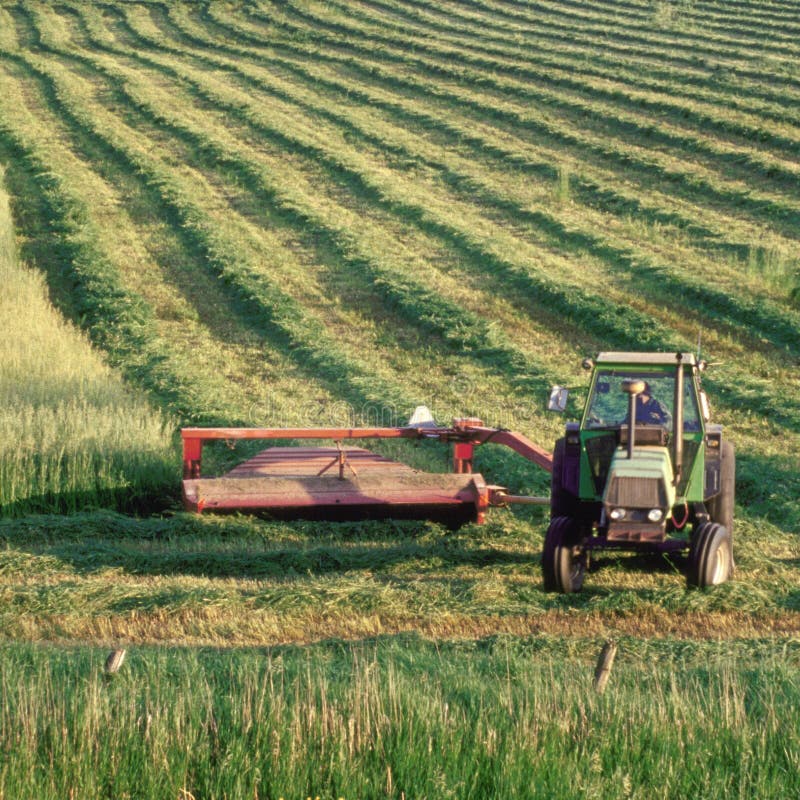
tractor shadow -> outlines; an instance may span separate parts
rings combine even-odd
[[[647,574],[654,573],[673,574],[677,571],[683,574],[688,566],[688,553],[672,553],[668,555],[656,552],[614,552],[605,551],[593,555],[587,575],[600,574],[607,571],[619,571],[625,574]]]

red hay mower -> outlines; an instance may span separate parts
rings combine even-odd
[[[452,427],[441,427],[429,420],[403,427],[362,428],[183,428],[183,498],[187,511],[265,513],[272,517],[345,520],[383,518],[433,519],[455,527],[468,522],[483,522],[487,507],[517,503],[549,505],[549,498],[511,495],[501,486],[488,485],[480,474],[472,472],[475,447],[489,442],[504,445],[550,472],[552,468],[552,456],[520,434],[484,426],[477,418],[454,419]],[[365,439],[436,440],[453,444],[453,472],[440,474],[420,471],[360,447],[346,446],[342,443]],[[201,477],[203,444],[215,440],[262,440],[333,440],[334,447],[269,447],[221,477]]]

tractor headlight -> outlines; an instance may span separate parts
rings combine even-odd
[[[662,520],[664,516],[664,512],[658,508],[654,508],[647,513],[648,520],[654,523],[658,523]]]
[[[626,514],[626,510],[622,508],[615,508],[610,511],[609,515],[611,519],[615,521],[619,521],[625,518]]]

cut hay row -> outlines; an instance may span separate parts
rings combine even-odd
[[[447,180],[463,186],[465,193],[483,190],[481,194],[482,203],[490,202],[510,210],[515,219],[526,219],[527,201],[513,202],[513,197],[499,197],[488,186],[479,169],[470,170],[464,159],[460,161],[469,172],[460,172],[452,167],[453,159],[446,164],[436,163],[442,148],[425,148],[416,137],[406,136],[402,145],[376,136],[381,129],[380,122],[370,118],[359,124],[357,115],[351,109],[338,115],[324,106],[323,110],[330,117],[335,117],[338,125],[347,124],[349,131],[355,131],[367,136],[384,148],[430,165],[442,169],[447,173]],[[758,327],[763,322],[763,335],[773,337],[783,326],[785,333],[781,339],[782,343],[790,347],[797,337],[797,321],[781,323],[778,318],[784,313],[775,308],[770,311],[763,305],[748,311],[734,299],[720,291],[700,286],[687,274],[682,275],[679,281],[671,285],[664,267],[656,267],[659,289],[664,295],[670,292],[683,291],[690,305],[694,302],[707,313],[717,313],[720,322],[726,318]],[[624,249],[608,240],[599,241],[590,234],[582,235],[574,231],[574,224],[569,229],[546,213],[538,212],[539,223],[552,231],[554,242],[551,246],[574,239],[577,249],[593,251],[612,258],[615,267],[636,263],[644,270],[636,274],[645,278],[647,258],[641,253]],[[265,88],[281,97],[296,98],[299,92],[291,86],[274,79],[251,79],[248,84]],[[598,221],[585,211],[589,223],[595,226]],[[758,295],[763,287],[753,284],[752,292]],[[317,114],[321,111],[319,101],[313,107],[313,112]],[[685,254],[685,259],[695,261],[694,254]],[[719,266],[715,266],[716,281],[720,277]],[[352,94],[347,86],[342,95]],[[214,58],[212,63],[222,63],[220,59]],[[229,69],[234,69],[228,60],[226,64]],[[280,89],[275,90],[276,82]]]
[[[489,120],[503,130],[517,134],[527,141],[543,142],[579,160],[598,166],[613,167],[615,171],[635,180],[646,192],[654,181],[668,187],[670,192],[695,204],[701,202],[732,215],[746,212],[754,221],[773,226],[790,238],[796,236],[796,226],[792,221],[798,212],[795,203],[779,194],[764,197],[762,203],[745,182],[728,181],[717,173],[700,167],[685,168],[685,159],[664,155],[641,146],[635,148],[611,143],[602,138],[582,132],[577,128],[541,111],[532,111],[522,104],[498,100],[493,95],[463,88],[458,84],[405,74],[399,78],[395,66],[382,68],[382,58],[374,55],[372,48],[361,45],[354,48],[363,55],[350,56],[350,48],[334,42],[332,51],[321,55],[316,47],[306,51],[316,58],[329,59],[364,73],[369,81],[377,76],[387,88],[429,98],[431,102],[448,107],[482,121]],[[235,25],[236,37],[248,37],[257,46],[259,39],[251,30]],[[283,43],[287,49],[302,51],[308,48]],[[394,65],[403,58],[394,55],[389,61]]]
[[[767,52],[779,54],[795,54],[799,52],[797,42],[791,36],[791,22],[779,30],[775,25],[769,30],[768,38],[764,38],[765,28],[748,29],[745,25],[737,26],[735,35],[723,33],[723,28],[713,21],[713,15],[702,14],[705,24],[696,27],[689,23],[693,10],[687,6],[675,9],[671,20],[669,14],[660,13],[651,5],[642,9],[643,13],[630,6],[623,7],[610,3],[543,3],[513,6],[519,11],[514,22],[502,14],[513,7],[506,3],[489,0],[472,0],[466,3],[455,3],[451,0],[444,0],[435,7],[452,15],[453,23],[461,26],[465,23],[481,23],[487,26],[487,42],[514,34],[519,42],[523,37],[536,35],[535,23],[539,21],[560,21],[573,24],[579,32],[582,24],[602,25],[607,29],[605,39],[616,39],[617,31],[628,32],[664,47],[676,44],[714,52],[717,46],[750,47],[756,44]],[[396,0],[376,0],[370,7],[388,10],[401,15],[407,11],[411,13],[429,13],[434,11],[434,5],[426,0],[411,0],[406,4],[401,4]],[[603,48],[599,36],[594,46],[599,50]],[[528,10],[527,17],[522,14],[523,8]]]
[[[502,2],[491,4],[492,14],[529,26],[540,26],[565,41],[576,40],[589,46],[597,46],[598,41],[603,41],[603,48],[624,57],[642,59],[646,63],[666,64],[689,69],[709,66],[709,56],[713,56],[713,66],[723,70],[732,68],[742,77],[759,85],[772,84],[797,89],[798,80],[790,74],[785,75],[776,70],[766,78],[763,70],[759,69],[758,54],[746,48],[719,48],[709,45],[691,44],[691,29],[680,31],[670,25],[675,12],[670,10],[669,4],[659,4],[663,12],[660,19],[652,18],[650,31],[645,33],[627,33],[618,31],[614,23],[581,24],[580,15],[586,11],[581,3],[571,3],[557,7],[555,19],[548,19],[548,12],[554,12],[553,4],[538,3],[521,5]],[[670,46],[663,44],[671,33],[677,36]],[[480,5],[489,4],[487,0]],[[566,6],[568,14],[563,13]]]
[[[165,205],[175,213],[220,279],[235,290],[241,300],[253,304],[249,311],[258,320],[263,330],[280,336],[294,354],[314,365],[316,374],[340,383],[351,380],[357,385],[359,378],[373,386],[374,395],[365,394],[358,399],[369,400],[382,397],[389,403],[397,399],[396,392],[379,382],[370,369],[350,359],[339,346],[330,342],[319,322],[286,293],[277,281],[272,281],[251,263],[241,243],[227,236],[214,220],[219,211],[212,213],[216,200],[200,182],[165,170],[159,159],[150,156],[146,147],[140,145],[133,129],[125,131],[123,125],[117,123],[114,138],[104,133],[96,106],[89,114],[86,109],[91,100],[85,86],[43,61],[25,59],[37,74],[52,81],[62,111],[71,114],[82,126],[118,152],[158,190]],[[396,403],[398,407],[409,407],[409,401]]]
[[[754,13],[739,17],[733,31],[730,27],[726,30],[713,20],[720,18],[706,10],[700,11],[687,4],[670,8],[670,4],[653,4],[578,2],[556,3],[546,0],[527,4],[496,2],[489,0],[474,0],[469,5],[503,9],[516,8],[517,19],[559,19],[573,23],[579,31],[585,26],[595,34],[600,26],[605,26],[617,36],[630,36],[632,41],[654,44],[665,49],[675,47],[729,55],[736,57],[753,58],[753,47],[780,54],[797,54],[797,42],[790,37],[797,28],[797,21],[787,18],[780,27],[759,23]]]
[[[292,124],[290,120],[282,120],[280,125],[278,126],[281,130],[285,131],[287,128],[291,128]],[[232,113],[235,113],[235,109],[230,109]],[[273,110],[273,114],[275,113]],[[244,101],[239,101],[242,102]]]
[[[205,280],[204,272],[195,268],[199,257],[188,245],[182,227],[170,224],[170,211],[159,204],[156,193],[119,166],[113,152],[79,133],[68,117],[57,118],[40,107],[35,110],[41,118],[18,119],[21,140],[49,130],[45,151],[41,151],[41,161],[49,168],[37,172],[38,177],[61,174],[69,185],[91,187],[96,201],[113,193],[110,186],[120,184],[125,194],[110,197],[87,213],[102,210],[102,218],[96,229],[103,233],[105,258],[114,262],[119,274],[114,289],[132,285],[140,298],[147,296],[150,309],[149,326],[141,326],[142,335],[153,335],[160,341],[161,353],[151,357],[133,347],[131,362],[120,363],[125,370],[140,370],[133,375],[180,414],[197,422],[260,422],[250,414],[251,407],[270,405],[280,409],[290,423],[293,411],[310,392],[323,399],[330,396],[278,350],[255,338],[252,326],[238,314],[229,314],[220,306],[228,304],[228,295],[218,282]],[[62,128],[77,150],[81,166],[77,172],[68,164],[76,158],[54,148],[53,132]],[[42,99],[52,98],[52,88],[40,78],[35,88],[19,99],[14,109],[24,113],[26,105],[34,106],[37,92],[42,89]],[[106,324],[114,325],[126,315],[120,314],[95,323],[92,315],[83,315],[84,323],[91,323],[93,336]],[[100,182],[81,159],[89,159],[105,177]],[[17,30],[29,36],[35,35],[25,26],[24,17],[16,16]],[[104,308],[101,303],[94,312],[102,319]],[[210,332],[207,325],[218,326],[218,331]],[[146,370],[138,363],[146,358]]]
[[[492,634],[610,635],[693,636],[704,639],[768,636],[797,630],[796,535],[766,521],[743,516],[737,520],[737,580],[708,593],[687,592],[679,560],[599,557],[592,574],[592,591],[568,598],[542,592],[539,565],[541,537],[529,523],[503,511],[493,513],[487,525],[445,535],[439,526],[418,522],[345,524],[279,523],[247,518],[200,517],[188,515],[140,520],[97,512],[67,517],[33,517],[5,524],[0,532],[0,594],[9,599],[0,610],[3,640],[94,641],[239,646],[281,642],[363,638],[417,630],[436,638],[482,637]]]
[[[231,233],[236,239],[227,239],[197,202],[198,186],[185,184],[169,174],[154,161],[145,159],[143,148],[136,149],[131,146],[124,151],[124,157],[133,161],[137,170],[148,177],[161,191],[205,250],[211,263],[217,265],[229,285],[237,286],[243,298],[259,304],[257,311],[263,318],[265,309],[272,308],[270,313],[278,316],[277,326],[286,334],[294,337],[290,346],[300,358],[309,356],[301,349],[315,343],[324,343],[324,335],[319,323],[276,285],[272,288],[266,283],[246,250],[248,236],[244,227],[240,229],[241,236]],[[408,399],[391,402],[398,399],[397,391],[381,384],[376,374],[380,367],[360,368],[354,361],[349,366],[336,355],[335,345],[327,351],[321,351],[318,359],[320,374],[330,376],[332,380],[361,382],[366,384],[362,396],[355,394],[352,398],[375,403],[383,395],[389,405],[398,408],[414,407]],[[122,124],[118,129],[116,142],[119,147],[136,137],[124,134],[125,128]],[[286,288],[291,286],[291,274],[284,270],[282,279]],[[212,208],[215,202],[208,194],[203,202]],[[87,125],[97,125],[87,115],[84,121]],[[72,108],[79,108],[81,104],[72,97]],[[375,385],[375,389],[366,388],[369,382]],[[220,150],[219,154],[223,162],[225,157]],[[304,280],[304,276],[298,276],[297,280]]]
[[[680,99],[682,84],[679,76],[663,86],[663,91],[647,92],[641,76],[621,83],[618,64],[598,79],[586,71],[586,61],[579,59],[570,64],[569,51],[560,52],[557,59],[538,47],[486,48],[479,43],[485,40],[485,33],[475,32],[467,39],[443,32],[432,38],[426,13],[417,23],[413,17],[391,25],[371,6],[359,15],[352,8],[328,4],[324,10],[312,15],[306,12],[303,17],[334,32],[349,36],[359,35],[391,46],[399,41],[413,43],[415,52],[424,54],[440,64],[457,63],[462,77],[476,80],[483,85],[502,87],[505,92],[540,99],[550,105],[568,107],[576,105],[575,95],[601,101],[612,101],[611,110],[618,106],[641,117],[647,113],[662,123],[670,116],[682,125],[701,130],[708,128],[724,134],[740,136],[743,145],[760,147],[771,144],[780,152],[797,146],[797,116],[790,117],[782,135],[783,123],[774,121],[775,112],[772,125],[765,128],[763,115],[724,110],[716,92],[712,104]],[[740,91],[739,102],[748,96]],[[542,91],[550,86],[555,91]],[[409,12],[404,5],[404,16]]]
[[[582,41],[576,41],[565,32],[550,32],[546,28],[540,29],[534,24],[511,23],[510,31],[515,39],[530,42],[531,47],[541,49],[564,56],[569,60],[574,57],[575,68],[593,70],[602,67],[607,77],[626,76],[638,85],[653,79],[663,81],[672,86],[676,97],[698,90],[720,105],[744,103],[744,110],[750,100],[756,98],[771,105],[775,111],[788,104],[782,101],[781,91],[765,83],[746,79],[709,61],[705,58],[699,58],[687,65],[672,65],[657,57],[649,58],[645,53],[634,58],[618,51],[612,37],[589,37]],[[498,7],[487,2],[470,14],[465,11],[465,4],[453,4],[436,5],[445,11],[448,20],[454,17],[459,20],[466,12],[466,19],[475,21],[478,27],[485,26],[489,33],[495,28],[506,29],[500,22]],[[423,7],[426,14],[435,13],[430,7]]]
[[[484,207],[489,204],[516,220],[523,220],[548,233],[547,247],[564,249],[565,254],[573,255],[571,248],[607,261],[616,272],[626,268],[629,276],[639,280],[639,292],[657,303],[666,301],[670,294],[682,293],[688,306],[698,308],[705,315],[736,327],[746,324],[749,329],[791,348],[797,340],[798,323],[784,317],[785,312],[765,301],[747,306],[729,293],[703,286],[686,270],[673,277],[669,273],[675,269],[667,265],[648,263],[649,255],[631,242],[616,241],[608,236],[601,239],[591,234],[576,231],[566,217],[561,221],[554,214],[540,211],[533,214],[526,210],[533,197],[502,195],[503,186],[496,188],[491,179],[487,180],[482,170],[473,170],[466,160],[449,157],[443,148],[425,147],[423,139],[403,134],[402,129],[390,126],[372,117],[359,118],[358,112],[350,109],[339,114],[340,104],[322,105],[313,99],[292,114],[299,115],[311,111],[318,117],[323,113],[335,120],[339,128],[346,124],[348,133],[357,133],[374,144],[417,163],[421,161],[442,171],[450,186],[460,191],[464,197],[478,195]],[[259,107],[260,100],[256,97],[245,98],[240,92],[233,105],[223,105],[224,110],[247,121],[260,133],[298,145],[286,132],[291,128],[291,119],[278,117],[276,109],[270,112],[270,124],[266,125],[247,106]],[[271,95],[298,101],[304,98],[301,87],[268,78],[254,79],[252,71],[249,86],[268,90]],[[413,219],[423,217],[423,209],[392,201],[391,187],[383,183],[375,188],[371,201],[386,202]],[[370,188],[370,181],[357,167],[343,166],[340,158],[332,163],[335,170],[344,170],[352,179]],[[300,147],[319,162],[331,161],[330,151],[308,143],[300,141]],[[218,102],[221,95],[209,92],[201,77],[189,78],[203,97],[214,96]],[[586,210],[582,213],[590,225],[603,224]],[[652,286],[655,296],[648,295],[648,274],[658,275]],[[689,252],[682,255],[687,262],[695,259],[697,254]],[[754,283],[751,290],[754,295],[760,294],[762,287]],[[536,286],[519,284],[519,290],[536,290]],[[338,133],[334,130],[322,137],[328,141]],[[735,289],[741,278],[735,276],[730,287]],[[426,205],[431,206],[431,194],[427,194]],[[608,273],[603,279],[613,281],[614,277]],[[481,263],[486,264],[486,256],[481,256]]]
[[[83,321],[96,343],[108,352],[112,360],[130,379],[144,385],[177,412],[213,422],[232,418],[247,421],[243,412],[233,412],[228,402],[230,393],[222,371],[206,370],[205,365],[214,362],[220,346],[207,340],[204,328],[191,313],[179,325],[170,324],[176,313],[182,313],[181,305],[156,294],[151,299],[160,305],[158,310],[138,291],[124,288],[135,273],[134,264],[147,274],[153,271],[138,261],[138,244],[127,245],[130,220],[114,214],[121,203],[110,196],[101,218],[95,219],[95,208],[86,205],[84,192],[76,192],[74,187],[92,186],[95,199],[109,195],[109,186],[82,169],[73,156],[57,148],[52,137],[53,125],[44,125],[26,112],[26,100],[15,83],[5,84],[5,96],[16,105],[6,107],[3,123],[8,145],[33,176],[33,187],[43,194],[57,231],[70,246],[61,253],[62,268],[69,271],[69,298],[65,303],[72,316]],[[229,364],[239,360],[230,349],[224,354]],[[196,357],[198,345],[205,356],[199,362]],[[48,129],[51,136],[36,139]],[[186,340],[186,351],[179,345]],[[244,369],[256,367],[252,362]]]
[[[779,221],[789,236],[800,218],[800,205],[781,192],[753,188],[748,182],[734,179],[694,161],[683,151],[680,156],[620,139],[615,132],[622,123],[614,117],[601,113],[609,128],[596,131],[588,125],[585,130],[576,128],[574,122],[545,107],[532,107],[488,89],[476,89],[460,77],[461,69],[451,66],[448,60],[439,62],[416,54],[410,57],[404,52],[402,42],[385,46],[368,45],[363,35],[353,42],[350,34],[321,32],[315,27],[316,17],[306,12],[296,12],[299,22],[282,24],[307,33],[313,28],[317,41],[340,51],[359,53],[367,63],[407,64],[415,69],[413,75],[398,82],[406,86],[469,109],[531,137],[544,137],[570,148],[577,148],[597,158],[614,159],[620,167],[636,167],[644,179],[668,181],[673,189],[697,200],[701,194],[710,202],[746,211],[761,221]],[[590,117],[595,116],[586,103],[577,103],[577,110]]]
[[[381,291],[389,293],[388,299],[399,308],[408,306],[408,312],[417,323],[430,324],[464,350],[489,349],[489,354],[498,355],[492,349],[493,334],[478,317],[464,316],[465,309],[448,305],[444,298],[433,295],[421,284],[402,278],[399,265],[388,262],[383,267],[377,257],[369,254],[368,240],[361,244],[354,240],[354,245],[348,249],[346,241],[348,226],[336,220],[336,214],[346,213],[339,207],[328,212],[314,208],[310,197],[297,192],[299,177],[296,173],[281,181],[280,165],[272,162],[269,174],[243,148],[239,157],[230,142],[221,142],[173,118],[166,118],[166,105],[147,108],[151,98],[134,100],[144,112],[157,116],[162,124],[192,139],[198,150],[210,152],[218,162],[225,157],[238,168],[243,178],[261,186],[261,190],[268,193],[279,206],[300,219],[301,224],[322,236],[330,237],[332,247],[338,242],[351,262],[351,267],[370,270],[369,279],[379,284]],[[223,106],[226,118],[230,117],[231,107]],[[272,132],[277,136],[280,124]],[[261,120],[262,127],[267,124],[266,120]],[[147,92],[139,92],[142,98]],[[294,192],[287,187],[294,187]]]
[[[738,38],[746,35],[756,37],[766,35],[792,43],[791,34],[800,30],[795,8],[790,4],[782,5],[758,2],[740,2],[734,0],[724,3],[709,3],[699,2],[682,6],[675,20],[679,29],[682,21],[692,24],[702,22],[702,28],[694,30],[696,35],[702,35],[704,28],[726,30]],[[633,14],[644,23],[653,19],[654,7],[650,4],[639,0],[635,3],[627,2],[620,4],[619,13],[627,19]],[[591,0],[583,6],[613,11],[615,4],[600,3],[595,0]]]
[[[154,175],[159,181],[159,187],[167,186],[170,192],[168,200],[173,203],[175,208],[185,214],[186,209],[192,210],[192,206],[190,201],[186,201],[185,198],[176,194],[175,183],[170,184],[169,180],[154,172],[152,164],[148,165],[144,160],[137,162],[137,169],[144,174]],[[60,102],[65,103],[71,114],[85,113],[85,106],[91,106],[91,102],[87,96],[82,96],[79,101],[75,96],[70,97],[70,90],[75,90],[74,83],[68,90],[63,86],[64,80],[64,76],[60,74],[56,77],[50,76],[55,82],[60,82],[59,86],[61,94]],[[331,370],[331,374],[339,376],[344,376],[343,379],[349,380],[355,370],[351,369],[347,370],[334,370],[337,366],[342,367],[329,359],[325,364],[325,368]],[[380,399],[388,394],[391,399],[391,395],[388,391],[380,392],[380,390],[369,389],[369,383],[364,390],[375,391],[375,398],[374,403],[385,402]],[[120,147],[120,143],[124,142],[125,138],[122,134],[122,129],[118,128],[115,132],[117,134],[114,139],[116,147]],[[409,408],[413,407],[409,401],[401,401],[397,403],[397,408],[403,409],[406,413]],[[374,377],[370,374],[371,385],[374,387],[376,383]],[[93,126],[97,126],[97,122],[93,121],[86,125]],[[40,70],[45,69],[44,65],[40,63],[37,68]],[[193,220],[197,218],[188,216],[187,215],[186,220]],[[425,373],[416,370],[421,376]],[[229,245],[227,252],[230,253],[231,249]],[[200,224],[204,224],[201,217]],[[97,134],[96,129],[93,133]]]
[[[484,256],[486,254],[479,250],[478,250],[475,255],[476,259]],[[386,188],[384,187],[378,186],[374,188],[377,192],[381,192]],[[359,173],[358,173],[356,177],[363,183],[363,174]],[[319,155],[320,150],[315,150],[317,151],[312,151],[313,154],[318,155]],[[701,299],[707,301],[708,299],[708,295],[707,295]],[[413,314],[408,318],[410,318],[414,316]],[[328,153],[328,157],[330,157],[330,153]],[[417,318],[419,317],[418,313],[417,315],[416,314]],[[352,175],[352,169],[350,174]],[[307,148],[307,145],[303,145],[306,146]],[[263,128],[262,131],[263,133]],[[341,164],[341,159],[340,162]]]
[[[749,260],[751,246],[730,241],[733,231],[742,230],[742,217],[729,217],[718,231],[715,227],[718,217],[692,205],[690,214],[671,196],[640,184],[635,196],[622,188],[616,174],[571,157],[562,150],[543,148],[541,144],[499,132],[474,115],[452,113],[442,116],[436,97],[426,100],[400,94],[392,73],[373,67],[355,67],[351,59],[344,67],[342,58],[286,44],[266,51],[261,48],[246,48],[232,43],[234,39],[206,33],[178,9],[171,9],[168,26],[166,17],[158,21],[166,33],[158,42],[159,32],[147,15],[137,14],[131,8],[128,20],[139,38],[161,49],[173,50],[174,46],[163,44],[175,38],[187,40],[194,48],[192,56],[197,57],[198,49],[206,63],[219,64],[217,56],[207,54],[212,41],[214,53],[225,51],[238,63],[234,70],[241,73],[247,66],[241,59],[257,59],[273,72],[276,65],[282,73],[287,70],[312,84],[315,91],[332,89],[349,99],[362,98],[369,106],[385,109],[404,123],[420,124],[427,131],[445,132],[452,141],[475,146],[484,161],[489,156],[516,170],[524,170],[535,176],[557,181],[563,169],[569,169],[570,190],[591,206],[603,208],[621,216],[646,216],[656,224],[677,225],[683,235],[691,236],[705,247]],[[762,229],[750,228],[743,238],[775,236]],[[237,27],[234,33],[239,40],[247,36]],[[357,83],[346,76],[351,72],[359,77]],[[148,32],[143,32],[142,25],[150,22]],[[330,67],[320,66],[323,59]],[[309,64],[309,55],[317,62]],[[705,227],[697,225],[700,219]]]
[[[470,52],[490,57],[499,56],[523,67],[533,65],[547,71],[587,81],[599,80],[619,89],[632,90],[637,97],[644,91],[654,92],[661,101],[668,101],[682,114],[690,114],[694,107],[715,119],[724,108],[751,114],[751,121],[770,120],[789,123],[798,121],[798,111],[769,89],[725,85],[709,71],[671,69],[660,67],[645,68],[641,61],[612,57],[600,47],[582,46],[574,42],[566,44],[531,26],[499,27],[490,9],[483,13],[472,12],[460,3],[413,6],[393,1],[360,5],[352,3],[347,6],[348,17],[356,16],[380,25],[383,30],[412,31],[425,39],[461,46]]]

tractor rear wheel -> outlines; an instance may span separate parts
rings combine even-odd
[[[574,511],[577,499],[563,488],[563,466],[565,450],[565,438],[562,437],[556,441],[553,453],[553,465],[551,475],[551,493],[550,497],[551,517],[567,516]]]
[[[693,534],[689,556],[689,565],[687,575],[687,581],[688,585],[702,588],[723,583],[731,577],[733,569],[733,559],[730,533],[726,527],[716,522],[707,522],[701,524]]]
[[[725,526],[729,532],[733,534],[735,490],[735,454],[733,444],[728,441],[723,441],[721,449],[720,480],[720,492],[707,502],[707,508],[712,520]]]
[[[721,524],[728,530],[731,540],[731,573],[733,574],[735,563],[733,556],[734,513],[735,493],[735,453],[733,443],[723,440],[721,450],[720,479],[720,492],[706,503],[707,509],[712,521]]]
[[[542,565],[545,591],[558,591],[564,593],[573,593],[581,590],[585,575],[585,558],[580,545],[580,526],[575,519],[565,516],[553,517],[545,537],[542,559]]]

